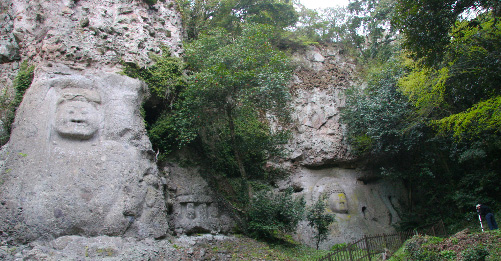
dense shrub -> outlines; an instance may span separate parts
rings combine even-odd
[[[437,241],[430,237],[424,236],[416,236],[411,239],[407,241],[404,247],[405,251],[412,260],[431,261],[440,260],[439,254],[431,251],[423,247],[423,246]]]
[[[461,253],[464,261],[481,261],[486,260],[486,258],[489,254],[489,253],[484,247],[478,246],[474,246],[476,247],[470,248],[465,250]]]
[[[293,189],[289,189],[281,193],[277,193],[270,191],[262,191],[256,192],[251,202],[248,212],[248,228],[250,235],[258,238],[269,239],[281,232],[292,232],[303,217],[305,206],[305,202],[304,198],[293,198]]]

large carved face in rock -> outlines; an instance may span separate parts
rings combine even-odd
[[[331,195],[329,196],[328,200],[329,206],[331,210],[332,211],[336,213],[347,213],[348,211],[348,207],[347,203],[346,194],[342,191],[333,191]]]
[[[348,202],[345,191],[331,178],[323,178],[317,182],[315,186],[315,190],[313,192],[313,199],[315,200],[322,196],[326,196],[326,203],[331,212],[338,213],[348,213]]]
[[[95,136],[99,129],[99,113],[97,107],[96,107],[99,101],[99,95],[93,91],[87,90],[80,90],[78,91],[68,92],[64,94],[58,103],[56,111],[55,126],[56,131],[62,138],[81,140],[88,140]]]

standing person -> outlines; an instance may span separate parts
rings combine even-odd
[[[481,216],[485,216],[485,220],[486,219],[490,230],[498,229],[498,226],[495,220],[494,215],[489,207],[481,204],[477,204],[476,207],[477,211]]]

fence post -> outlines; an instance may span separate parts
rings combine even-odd
[[[350,248],[350,244],[348,244],[347,247],[346,246],[349,255],[350,261],[353,261],[352,253]]]
[[[371,261],[371,255],[370,248],[367,236],[365,235],[364,234],[364,239],[366,247],[366,248],[368,255],[368,260]]]

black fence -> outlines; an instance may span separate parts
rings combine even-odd
[[[399,249],[406,240],[417,234],[422,234],[436,236],[448,236],[442,221],[434,225],[426,228],[411,231],[399,232],[392,234],[386,234],[370,236],[366,236],[352,243],[346,245],[346,247],[342,248],[323,257],[317,260],[322,261],[326,260],[333,261],[343,261],[348,260],[352,261],[359,260],[385,260],[385,257]]]

